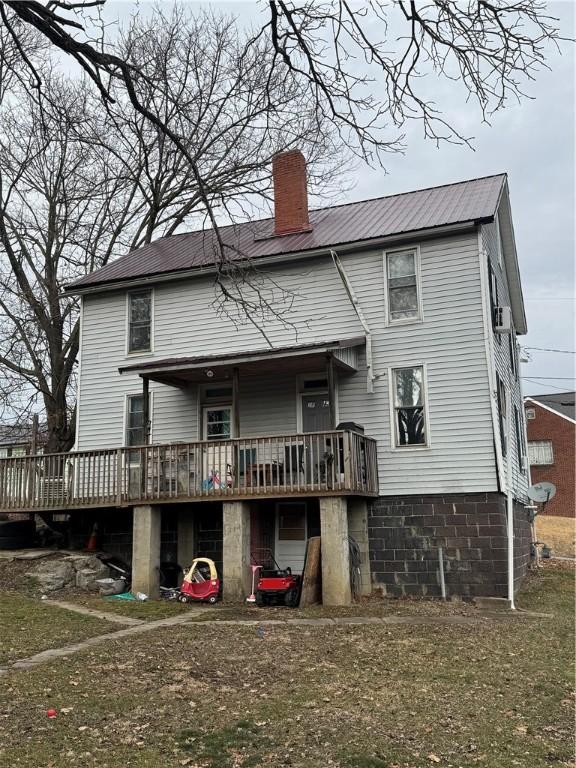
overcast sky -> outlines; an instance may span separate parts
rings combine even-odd
[[[530,333],[520,341],[525,346],[575,351],[575,235],[574,222],[575,200],[575,67],[574,46],[565,44],[562,56],[551,49],[548,60],[550,71],[543,70],[527,88],[533,100],[524,100],[522,104],[513,104],[493,118],[491,126],[481,125],[478,110],[463,102],[461,92],[451,83],[432,79],[430,85],[445,114],[474,139],[474,149],[446,144],[439,147],[421,137],[421,127],[415,123],[407,129],[406,154],[388,156],[385,170],[361,167],[354,173],[354,186],[339,203],[397,193],[502,172],[508,172],[513,216]],[[530,361],[522,365],[525,394],[574,390],[575,355],[529,350]],[[249,22],[256,19],[264,6],[255,2],[210,2],[210,7],[237,15]],[[560,18],[564,36],[575,37],[575,6],[570,0],[549,3],[549,13]],[[141,13],[151,7],[149,3],[124,1],[107,4],[107,16],[125,19],[138,8]],[[558,377],[541,380],[537,377]]]

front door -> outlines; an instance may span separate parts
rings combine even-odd
[[[232,405],[227,404],[206,406],[203,409],[203,439],[211,444],[204,447],[205,460],[204,465],[204,486],[209,490],[224,488],[231,484],[231,476],[233,453],[232,447],[228,442],[232,436]]]
[[[332,429],[329,397],[327,393],[305,393],[301,395],[302,409],[302,431],[305,433],[327,431]]]

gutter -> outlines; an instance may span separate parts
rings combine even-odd
[[[366,348],[367,382],[367,393],[373,393],[374,389],[374,382],[377,378],[374,374],[373,370],[372,353],[372,337],[370,329],[365,319],[363,312],[347,274],[337,254],[334,250],[330,250],[330,254],[352,305],[365,332]]]
[[[61,296],[80,295],[107,292],[146,285],[200,277],[216,274],[217,270],[215,263],[198,267],[127,278],[73,288],[73,284],[64,289]],[[418,230],[361,241],[347,243],[337,246],[339,252],[343,253],[387,246],[396,243],[403,243],[426,238],[434,238],[473,230],[477,224],[493,221],[493,217]],[[326,247],[269,256],[262,256],[244,260],[247,265],[275,265],[299,260],[326,256]]]

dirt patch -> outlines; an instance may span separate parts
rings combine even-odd
[[[538,541],[542,542],[548,545],[552,551],[553,555],[576,558],[576,522],[574,518],[544,515],[538,515],[536,519],[536,528]]]

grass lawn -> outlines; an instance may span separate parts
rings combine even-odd
[[[83,616],[61,609],[48,606],[36,599],[17,593],[0,593],[0,664],[16,659],[25,657],[49,648],[60,647],[90,637],[120,628],[109,622],[87,616]]]
[[[573,765],[573,633],[574,571],[550,566],[531,578],[518,602],[524,607],[555,614],[553,619],[514,617],[465,625],[378,625],[315,627],[267,627],[262,637],[255,627],[192,624],[160,629],[112,643],[26,671],[15,671],[1,679],[0,765],[45,768],[96,766],[103,768],[256,768],[260,766],[302,768],[421,768],[432,766],[507,768],[538,768]],[[60,711],[56,720],[45,717],[48,706]]]

